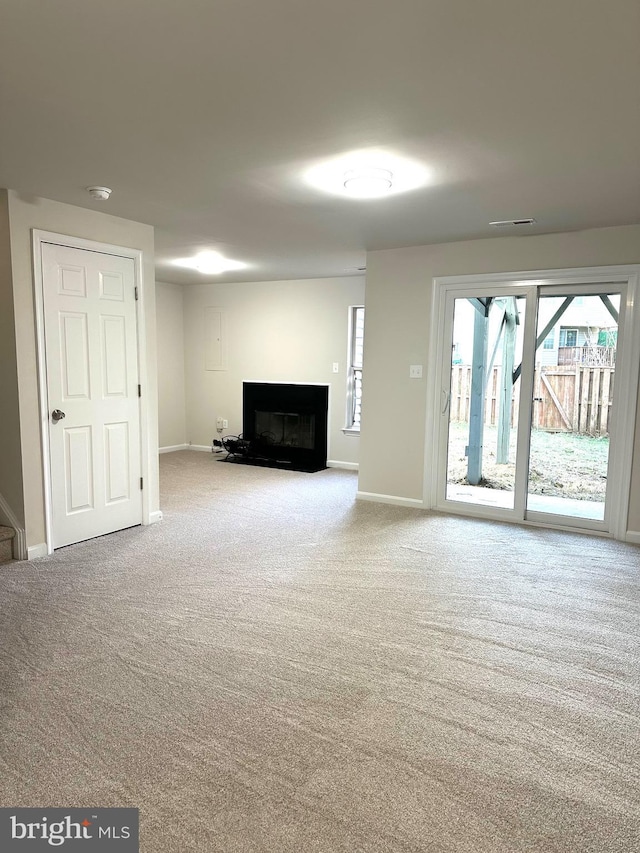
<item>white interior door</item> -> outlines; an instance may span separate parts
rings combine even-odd
[[[140,439],[134,261],[129,258],[45,243],[42,247],[46,365],[49,422],[53,547],[59,547],[138,524],[142,522]]]

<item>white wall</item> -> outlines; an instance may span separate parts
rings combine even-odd
[[[6,190],[0,190],[0,495],[5,500],[0,500],[0,504],[6,503],[21,528],[24,524],[24,509],[21,456],[18,381],[15,338],[14,308],[11,260],[8,199]],[[11,516],[5,514],[0,505],[0,523],[5,524],[12,522]]]
[[[360,491],[418,500],[422,500],[425,451],[426,381],[408,379],[409,364],[428,364],[433,278],[439,276],[640,263],[640,226],[635,225],[568,233],[523,237],[498,238],[371,252],[367,256],[367,322],[364,361],[362,429],[359,486]],[[636,435],[629,529],[640,532],[640,438]],[[392,413],[394,439],[392,452],[381,453],[381,449],[389,446],[389,413]]]
[[[187,443],[186,420],[185,372],[184,310],[184,294],[182,286],[163,282],[156,282],[156,314],[158,349],[157,358],[158,390],[159,445],[161,449],[183,445]]]
[[[194,445],[210,445],[215,435],[216,417],[228,418],[230,434],[242,431],[242,380],[320,383],[330,384],[329,441],[329,460],[357,463],[359,456],[359,436],[343,435],[346,415],[346,385],[348,310],[350,305],[364,304],[364,277],[201,285],[185,287],[185,367],[187,382],[187,438]],[[218,307],[224,312],[226,328],[225,335],[227,370],[205,371],[204,312],[205,307]],[[339,374],[332,373],[333,362],[339,362]]]
[[[149,421],[144,437],[145,451],[149,472],[147,485],[151,513],[159,509],[157,442],[157,400],[155,310],[154,241],[153,227],[98,212],[31,196],[27,197],[9,189],[8,196],[18,378],[24,495],[24,512],[28,546],[36,548],[45,542],[44,489],[37,374],[32,243],[32,229],[39,229],[125,247],[143,250],[143,298],[146,333],[146,356],[149,374],[143,393],[147,395]]]

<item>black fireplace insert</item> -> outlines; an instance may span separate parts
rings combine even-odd
[[[326,468],[327,448],[328,386],[278,383],[243,382],[243,431],[242,436],[245,461],[272,465],[300,471],[313,472]]]

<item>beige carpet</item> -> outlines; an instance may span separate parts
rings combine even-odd
[[[225,464],[205,453],[183,452],[161,457],[164,522],[63,549],[50,558],[0,569],[2,695],[1,700],[0,805],[131,806],[140,808],[143,853],[250,853],[385,853],[389,851],[569,853],[640,850],[640,687],[639,683],[640,549],[601,539],[467,520],[354,501],[356,477],[343,470],[304,474]]]

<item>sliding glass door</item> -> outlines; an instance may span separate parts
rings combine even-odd
[[[451,289],[441,303],[444,357],[441,361],[438,461],[438,506],[493,517],[607,530],[611,476],[611,459],[614,452],[617,386],[616,371],[620,369],[621,315],[625,309],[625,285],[564,285],[519,282],[515,284]]]

